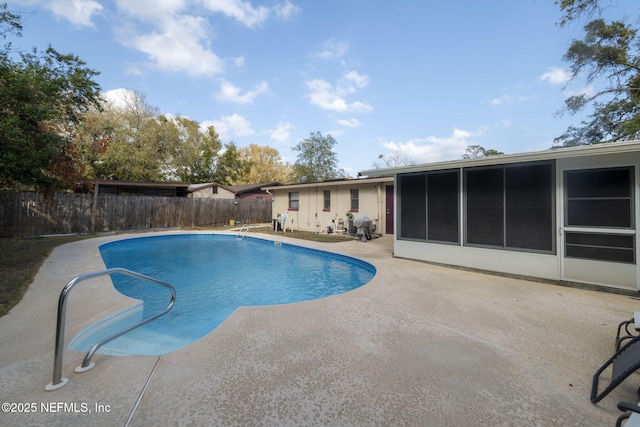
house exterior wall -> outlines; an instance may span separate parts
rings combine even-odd
[[[207,187],[190,193],[190,197],[195,198],[210,198],[231,199],[235,199],[235,194],[221,187]]]
[[[270,194],[261,192],[257,192],[255,193],[243,193],[238,195],[238,198],[243,199],[261,199],[267,201],[271,201],[272,196]]]
[[[398,232],[402,226],[399,212],[398,178],[396,174],[395,216],[394,255],[398,257],[504,273],[545,279],[586,283],[632,290],[640,290],[640,272],[638,268],[637,243],[637,231],[640,220],[640,149],[637,145],[627,152],[593,155],[587,151],[582,155],[552,159],[555,171],[555,181],[553,185],[553,250],[546,253],[505,248],[479,247],[465,243],[466,211],[465,183],[461,182],[459,193],[459,223],[460,237],[458,243],[441,243],[402,238]],[[567,225],[567,193],[565,179],[565,172],[570,171],[591,170],[632,167],[631,227],[579,227]],[[578,259],[567,255],[567,232],[577,234],[584,233],[593,235],[610,234],[621,236],[632,236],[634,241],[634,262],[608,262],[591,259]],[[459,169],[462,178],[466,166],[456,164],[455,168]],[[434,170],[425,165],[425,171]],[[488,166],[486,159],[482,166]],[[498,165],[501,159],[496,159]],[[475,166],[472,162],[469,167]],[[548,156],[543,159],[549,160]]]
[[[354,217],[363,214],[369,217],[376,226],[376,233],[385,233],[384,214],[386,208],[385,199],[385,184],[393,184],[393,178],[378,180],[359,180],[331,182],[276,187],[269,190],[272,195],[273,211],[274,217],[287,213],[286,227],[294,229],[315,232],[325,232],[328,226],[335,224],[339,229],[339,224],[344,224],[344,227],[348,227],[348,212],[352,213]],[[297,209],[289,207],[289,193],[299,193],[298,205]],[[358,209],[352,209],[351,190],[358,190]],[[330,191],[330,206],[328,210],[324,208],[325,191]]]

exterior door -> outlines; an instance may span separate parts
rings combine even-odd
[[[564,170],[562,175],[563,183],[563,226],[560,230],[559,251],[562,255],[562,276],[563,280],[618,286],[637,290],[635,202],[635,168],[630,166],[603,168]]]
[[[385,202],[386,211],[385,220],[385,234],[394,234],[394,185],[386,185]]]

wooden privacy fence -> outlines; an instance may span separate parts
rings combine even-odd
[[[79,194],[57,194],[46,200],[40,193],[0,191],[0,236],[32,236],[54,234],[112,232],[152,229],[209,227],[226,224],[231,220],[242,223],[262,223],[271,221],[271,202],[257,199],[222,199],[169,197],[130,196]]]

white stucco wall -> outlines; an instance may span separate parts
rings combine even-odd
[[[355,216],[363,214],[369,217],[376,226],[376,233],[384,233],[385,211],[386,207],[384,189],[386,184],[393,185],[392,178],[377,180],[353,180],[346,183],[342,181],[335,183],[301,185],[278,187],[271,189],[274,216],[288,214],[287,227],[306,231],[319,232],[324,232],[333,220],[337,226],[341,219],[345,226],[348,226],[348,217],[347,212],[351,212]],[[299,208],[295,210],[289,210],[289,192],[299,192]],[[357,211],[351,211],[351,189],[359,189],[359,207]],[[330,209],[324,210],[324,191],[331,191]]]
[[[235,194],[221,187],[217,187],[217,193],[214,193],[214,187],[208,187],[203,189],[194,191],[190,194],[190,197],[197,198],[211,198],[230,199],[235,199]]]

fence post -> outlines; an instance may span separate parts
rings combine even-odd
[[[91,221],[90,230],[91,234],[95,234],[96,225],[97,205],[99,189],[99,184],[97,179],[95,180],[93,200],[91,212]]]

